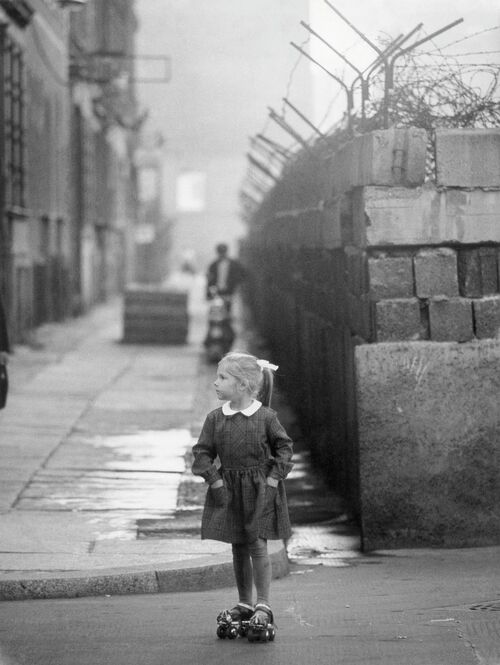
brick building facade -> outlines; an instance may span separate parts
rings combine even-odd
[[[14,343],[28,340],[32,329],[45,322],[58,320],[84,309],[116,292],[123,280],[129,250],[127,229],[134,220],[132,156],[133,125],[136,114],[132,78],[126,76],[133,64],[133,58],[115,59],[121,69],[106,67],[97,54],[111,51],[133,56],[133,38],[136,27],[132,2],[90,0],[73,11],[73,4],[60,0],[1,0],[0,5],[0,55],[2,63],[0,86],[0,108],[2,132],[0,138],[0,287],[7,307],[10,331]]]

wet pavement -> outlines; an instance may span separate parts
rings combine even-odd
[[[230,546],[198,538],[205,484],[190,473],[191,447],[207,412],[217,404],[212,386],[215,368],[204,361],[201,343],[206,328],[200,285],[194,285],[189,344],[179,347],[132,346],[121,343],[121,302],[107,303],[83,318],[42,328],[32,347],[18,347],[10,365],[11,389],[7,408],[0,413],[0,598],[4,600],[215,590],[233,584]],[[325,625],[336,640],[325,645],[325,658],[336,643],[359,663],[368,640],[375,650],[374,659],[381,663],[394,644],[405,644],[398,662],[498,665],[500,625],[500,554],[498,548],[361,553],[359,532],[346,506],[311,466],[307,445],[293,414],[278,390],[273,405],[295,442],[294,468],[286,482],[293,530],[287,553],[282,543],[272,543],[273,570],[276,577],[291,575],[273,587],[273,595],[285,618],[290,611],[290,634],[295,640],[296,626],[321,643]],[[238,348],[249,348],[258,342],[260,356],[266,353],[246,321],[238,328]],[[447,655],[441,635],[461,638],[466,647],[460,660]],[[308,602],[308,619],[302,620],[301,602]],[[297,590],[295,605],[288,602],[290,587]]]
[[[190,290],[190,336],[186,346],[127,345],[121,342],[121,301],[107,303],[79,320],[43,327],[31,347],[18,347],[10,363],[11,391],[7,408],[0,415],[2,465],[0,499],[0,597],[7,599],[94,593],[109,585],[117,591],[117,569],[126,579],[121,592],[170,589],[167,573],[180,569],[203,567],[210,571],[204,582],[196,572],[194,584],[210,586],[230,583],[226,568],[231,564],[230,545],[198,538],[206,485],[190,473],[190,450],[207,412],[218,404],[212,386],[216,366],[205,361],[202,346],[206,323],[202,282],[191,281],[187,286]],[[320,493],[308,473],[307,453],[296,454],[296,467],[289,481],[291,505],[301,520],[312,512],[321,519],[339,517],[338,498]],[[271,543],[276,577],[286,573],[289,566],[283,542]],[[300,541],[313,542],[310,532],[301,539],[297,530],[291,557],[305,557],[309,546]],[[237,341],[239,348],[247,348],[253,333],[241,324]],[[284,403],[279,405],[289,427],[297,427],[292,414]],[[325,551],[339,553],[345,541],[337,539],[333,547],[329,540]],[[171,588],[189,588],[189,583],[179,577]],[[319,553],[318,536],[307,557]],[[210,567],[219,566],[223,574],[217,577]]]
[[[228,545],[199,539],[200,522],[206,488],[201,479],[191,475],[191,449],[207,412],[218,404],[212,386],[216,367],[205,360],[202,347],[206,323],[206,304],[203,299],[204,285],[200,280],[181,279],[173,286],[190,290],[190,335],[186,346],[125,345],[121,341],[121,301],[106,304],[80,320],[42,328],[34,348],[20,348],[11,362],[12,390],[7,409],[0,414],[1,450],[4,461],[4,490],[0,524],[3,547],[0,553],[0,583],[20,579],[38,580],[47,574],[137,566],[142,573],[145,566],[171,565],[191,560],[202,564],[221,556],[230,561]],[[294,467],[286,482],[294,534],[287,544],[288,561],[295,565],[343,567],[371,560],[360,552],[360,533],[346,506],[312,467],[307,444],[278,386],[272,403],[295,442]],[[241,307],[235,305],[236,348],[249,350],[267,358],[265,347]],[[17,593],[8,585],[4,597]],[[284,553],[284,547],[276,543],[272,547]],[[5,479],[10,486],[5,494]]]
[[[166,432],[150,431],[106,437],[102,435],[74,440],[72,436],[58,448],[45,467],[37,472],[15,504],[16,510],[127,511],[143,513],[174,511],[176,506],[177,490],[184,467],[184,452],[193,440],[189,430],[167,430]]]

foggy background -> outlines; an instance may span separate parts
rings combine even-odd
[[[245,231],[240,215],[238,196],[246,171],[250,137],[260,133],[286,147],[294,147],[295,140],[268,117],[268,106],[284,116],[305,137],[312,135],[310,128],[281,101],[285,96],[325,133],[340,121],[345,110],[345,94],[339,85],[290,45],[291,40],[305,49],[335,74],[350,83],[355,75],[348,66],[300,25],[303,19],[361,70],[374,60],[375,53],[351,27],[334,13],[323,0],[254,0],[250,2],[223,0],[204,2],[192,0],[138,0],[136,6],[139,25],[137,40],[139,78],[155,76],[151,63],[141,60],[142,55],[160,55],[169,57],[169,83],[138,83],[137,89],[140,106],[149,110],[149,116],[145,128],[148,142],[157,148],[162,167],[159,185],[162,208],[171,225],[173,267],[186,255],[192,257],[196,265],[203,268],[213,253],[213,245],[222,240],[228,241],[234,252]],[[429,43],[428,50],[444,48],[446,54],[460,54],[459,63],[499,61],[499,38],[500,10],[489,0],[443,0],[432,3],[417,3],[412,0],[334,0],[333,5],[373,42],[407,33],[421,21],[424,25],[417,38],[427,35],[459,18],[465,21]]]

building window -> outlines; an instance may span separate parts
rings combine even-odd
[[[178,175],[176,185],[176,208],[179,213],[190,213],[203,212],[206,208],[206,173],[198,171],[184,171]]]
[[[9,37],[5,26],[0,26],[1,81],[0,86],[1,132],[0,149],[5,177],[4,190],[4,199],[6,207],[16,207],[23,208],[25,204],[25,141],[24,100],[25,96],[24,87],[23,57],[21,48]]]

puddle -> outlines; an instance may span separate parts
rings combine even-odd
[[[292,537],[289,541],[287,547],[288,556],[291,562],[300,565],[321,565],[333,567],[344,567],[350,565],[355,561],[361,560],[362,556],[360,549],[360,536],[351,526],[337,519],[333,521],[318,524],[294,526]]]
[[[194,441],[188,429],[171,429],[173,430],[144,431],[105,437],[99,436],[71,438],[59,447],[46,466],[37,472],[18,500],[17,509],[29,511],[68,511],[92,514],[99,524],[106,525],[102,537],[136,538],[136,521],[140,519],[166,517],[176,512],[179,485],[186,470],[185,456]]]
[[[193,442],[190,431],[186,429],[174,429],[170,430],[154,430],[109,436],[96,436],[85,440],[81,445],[93,448],[95,452],[86,450],[87,467],[89,459],[96,458],[101,462],[99,468],[142,471],[151,471],[167,473],[183,473],[185,469],[185,453],[191,446]],[[69,445],[78,446],[78,444],[70,443]]]

